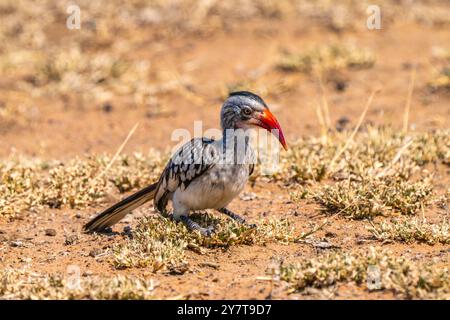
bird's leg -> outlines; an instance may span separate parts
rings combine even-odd
[[[202,227],[197,223],[192,220],[187,216],[186,215],[182,215],[180,216],[179,217],[180,221],[185,224],[188,229],[192,231],[198,231],[204,236],[211,236],[214,231],[212,227],[204,228]]]
[[[242,224],[247,225],[253,228],[257,227],[256,226],[255,224],[248,224],[245,219],[226,208],[221,208],[217,210],[220,212],[230,217],[234,220]]]

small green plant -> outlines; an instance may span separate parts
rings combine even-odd
[[[450,132],[446,130],[438,130],[431,132],[412,133],[408,136],[389,127],[368,127],[365,131],[358,133],[339,158],[331,165],[335,156],[344,145],[349,136],[349,132],[338,133],[334,132],[325,137],[320,138],[314,137],[303,138],[291,145],[288,152],[281,155],[280,169],[271,176],[272,179],[280,180],[286,183],[300,183],[319,182],[326,179],[331,179],[336,181],[349,179],[357,181],[367,177],[395,176],[403,180],[408,180],[414,172],[429,163],[437,163],[450,164]]]
[[[306,73],[310,73],[316,70],[324,73],[346,69],[363,69],[370,68],[375,64],[375,59],[372,53],[368,50],[358,48],[352,45],[329,45],[311,49],[299,54],[284,54],[278,64],[278,68],[285,71],[297,71]]]
[[[353,181],[349,180],[336,183],[332,185],[327,185],[320,187],[312,193],[312,198],[318,203],[331,213],[338,213],[355,219],[368,218],[387,214],[391,211],[396,211],[406,215],[414,215],[421,208],[425,207],[430,201],[432,193],[432,185],[427,181],[410,182],[394,179],[368,179],[360,181]]]
[[[413,242],[432,244],[440,243],[445,244],[450,244],[450,228],[448,223],[444,220],[442,223],[434,224],[419,220],[417,217],[413,219],[395,219],[391,221],[383,221],[378,224],[373,224],[369,229],[372,234],[378,239],[383,241],[388,240],[398,241],[408,243],[415,243]]]
[[[9,270],[5,269],[0,271],[0,299],[47,299],[51,300],[60,299],[90,299],[111,300],[150,299],[154,298],[153,294],[154,286],[152,282],[140,277],[123,276],[103,277],[92,276],[79,278],[79,282],[71,284],[69,279],[60,274],[38,274],[23,270]]]
[[[131,156],[123,155],[116,160],[106,174],[101,174],[112,158],[105,156],[92,156],[85,159],[76,158],[64,163],[55,161],[45,162],[38,160],[28,160],[24,159],[3,161],[0,165],[0,215],[13,216],[25,210],[37,210],[44,207],[57,208],[65,207],[74,208],[83,208],[89,205],[95,205],[101,203],[109,189],[114,188],[120,192],[124,192],[142,187],[156,180],[163,167],[165,158],[160,157],[158,153],[152,153],[147,156],[136,154]]]
[[[429,82],[429,86],[434,90],[439,91],[450,91],[450,63],[447,63],[449,64],[443,67],[434,75],[433,79]]]
[[[368,271],[370,266],[375,267],[379,272],[379,286],[378,290],[388,290],[407,299],[417,298],[426,299],[432,298],[437,299],[448,299],[450,295],[450,280],[448,268],[419,263],[394,254],[388,251],[371,248],[369,251],[360,250],[352,252],[333,252],[324,254],[317,257],[292,264],[281,264],[278,271],[280,279],[289,283],[293,290],[301,292],[308,287],[323,288],[351,282],[363,287],[368,278]]]
[[[130,239],[129,239],[113,248],[113,265],[117,268],[145,267],[154,272],[164,269],[169,270],[174,269],[179,270],[185,268],[186,264],[185,251],[189,249],[199,253],[203,252],[205,248],[227,248],[234,245],[246,245],[263,244],[267,242],[276,242],[285,243],[294,242],[297,238],[291,223],[287,220],[278,220],[272,219],[260,221],[256,228],[238,223],[226,218],[218,218],[205,212],[201,214],[193,214],[192,217],[196,222],[205,227],[211,225],[215,225],[215,233],[210,237],[205,237],[196,232],[189,231],[183,224],[160,216],[142,218],[139,222]]]

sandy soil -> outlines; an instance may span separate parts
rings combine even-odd
[[[185,128],[192,131],[194,120],[202,120],[205,128],[218,127],[218,112],[221,104],[220,89],[222,85],[244,78],[251,70],[263,70],[275,62],[281,49],[297,50],[315,44],[351,40],[374,51],[377,61],[373,69],[351,72],[345,75],[348,82],[345,91],[336,91],[332,82],[326,84],[333,124],[343,116],[350,118],[350,125],[355,124],[371,90],[381,85],[382,91],[375,99],[366,121],[400,127],[412,65],[418,63],[416,87],[412,100],[411,125],[414,130],[448,127],[450,116],[450,97],[444,93],[431,93],[426,86],[432,67],[430,61],[431,47],[450,43],[449,29],[432,28],[414,24],[405,24],[379,31],[345,31],[340,34],[306,25],[299,21],[274,21],[268,24],[261,20],[242,24],[241,30],[218,34],[213,37],[175,37],[169,41],[154,39],[151,30],[141,31],[146,35],[141,45],[128,56],[149,59],[156,70],[169,70],[190,78],[193,87],[190,95],[182,95],[170,93],[159,97],[166,110],[163,114],[149,115],[149,110],[134,106],[131,101],[124,97],[108,101],[113,108],[107,113],[102,106],[80,101],[75,94],[65,98],[58,97],[34,98],[14,94],[14,78],[0,80],[0,100],[17,99],[33,104],[39,112],[30,125],[14,125],[0,129],[0,158],[16,154],[53,159],[65,159],[92,153],[115,152],[135,123],[139,122],[140,126],[122,152],[147,151],[152,148],[166,151],[172,147],[171,134],[175,128]],[[19,268],[26,266],[37,272],[65,272],[68,265],[75,264],[80,266],[84,276],[100,274],[139,274],[157,280],[156,296],[166,298],[181,297],[195,299],[230,299],[251,298],[263,299],[330,298],[344,299],[365,298],[395,298],[391,293],[372,293],[352,285],[339,286],[334,293],[323,291],[289,295],[283,283],[258,280],[274,260],[281,259],[288,261],[311,258],[320,250],[308,244],[302,244],[232,247],[227,250],[209,250],[203,256],[189,251],[190,270],[183,274],[150,273],[144,269],[114,270],[106,257],[91,257],[90,252],[97,248],[105,248],[123,240],[122,236],[104,236],[99,240],[91,235],[81,233],[81,227],[99,208],[89,208],[85,210],[48,209],[35,213],[25,212],[12,220],[0,219],[0,259],[4,266]],[[268,71],[264,78],[269,82],[287,78],[297,84],[293,90],[266,98],[284,129],[287,140],[291,142],[303,135],[317,135],[321,131],[311,106],[318,96],[318,85],[311,76]],[[256,199],[248,201],[236,199],[230,207],[251,220],[268,216],[291,218],[299,230],[307,230],[310,222],[318,223],[324,218],[316,206],[307,203],[295,204],[290,201],[289,192],[281,185],[258,182],[254,187],[248,186],[246,192],[256,193]],[[449,255],[448,247],[441,245],[426,245],[382,244],[366,239],[369,235],[364,223],[337,217],[332,224],[316,234],[316,238],[327,238],[331,243],[344,248],[368,247],[374,245],[386,247],[400,254],[407,254],[418,259]],[[146,205],[114,228],[120,232],[125,225],[133,225],[138,216],[155,213],[151,205]],[[74,245],[65,245],[65,235],[79,233],[79,239]],[[49,228],[56,229],[56,237],[46,236],[44,231]],[[13,241],[21,241],[21,246],[10,246]],[[111,204],[116,200],[113,196],[105,205]]]

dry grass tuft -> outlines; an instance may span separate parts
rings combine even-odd
[[[396,219],[390,222],[384,221],[379,224],[373,224],[371,228],[369,229],[376,238],[383,241],[388,240],[399,241],[407,243],[415,243],[413,242],[426,243],[432,245],[437,243],[450,244],[450,228],[448,223],[444,219],[443,223],[435,224],[430,223],[416,219],[402,219],[400,220]]]
[[[434,76],[434,77],[429,83],[430,87],[434,90],[439,91],[450,91],[450,61],[446,66],[442,67]]]
[[[341,147],[348,141],[348,133],[332,133],[325,139],[310,138],[301,140],[293,147],[282,162],[281,170],[273,175],[273,179],[280,180],[296,189],[293,193],[293,200],[307,199],[312,200],[324,207],[326,211],[354,218],[370,218],[380,215],[386,215],[392,211],[407,215],[412,215],[429,204],[434,197],[432,175],[423,167],[430,163],[448,165],[450,158],[450,147],[449,132],[444,130],[433,132],[404,134],[389,128],[369,128],[355,136],[345,148]],[[337,160],[335,156],[340,150],[344,150]],[[325,180],[326,184],[317,184]]]
[[[288,220],[278,220],[272,219],[260,221],[257,228],[240,224],[227,218],[217,217],[205,213],[203,214],[193,214],[191,218],[204,227],[214,225],[215,233],[210,237],[205,237],[196,232],[191,232],[181,223],[159,216],[142,218],[133,232],[131,238],[113,249],[113,264],[116,268],[149,267],[154,272],[164,269],[169,270],[186,270],[185,251],[189,249],[201,254],[205,248],[226,248],[236,245],[248,245],[263,244],[269,242],[289,243],[297,239],[292,226]]]
[[[186,264],[184,252],[188,245],[188,243],[185,238],[188,233],[187,229],[183,228],[175,222],[159,216],[154,217],[145,217],[140,220],[135,229],[131,238],[124,243],[113,248],[113,265],[117,268],[129,268],[133,267],[148,268],[153,272],[166,268],[170,270]]]
[[[0,299],[48,299],[52,300],[59,299],[98,299],[103,300],[118,299],[122,300],[137,299],[149,299],[153,298],[153,283],[141,277],[115,276],[110,278],[98,277],[81,277],[78,282],[70,283],[71,279],[59,274],[55,275],[49,274],[37,274],[26,271],[8,270],[2,270],[0,273]]]
[[[375,64],[375,59],[372,53],[368,50],[358,48],[352,45],[340,45],[336,44],[314,48],[299,54],[284,54],[277,66],[282,70],[287,71],[297,71],[306,73],[310,73],[314,71],[319,71],[322,73],[327,73],[347,69],[365,69],[370,68]]]
[[[28,107],[22,104],[4,103],[0,100],[0,131],[7,130],[11,125],[15,125],[24,126],[29,125],[37,116],[38,112],[36,108]]]
[[[93,98],[97,103],[110,100],[115,96],[129,96],[133,97],[133,102],[138,105],[149,99],[150,92],[147,80],[150,64],[145,61],[129,61],[125,58],[119,57],[107,53],[85,54],[79,48],[70,50],[60,50],[36,61],[35,66],[36,71],[34,77],[33,84],[41,94],[52,95],[56,93],[63,96],[67,96],[71,93],[75,92],[86,101],[92,101]],[[144,88],[143,83],[147,83],[147,88]]]
[[[436,64],[436,68],[432,78],[428,84],[431,89],[435,91],[450,91],[450,49],[441,47],[432,47],[432,59],[434,64]]]
[[[135,154],[131,156],[121,155],[105,175],[98,177],[111,160],[108,156],[93,156],[86,159],[76,158],[65,163],[53,162],[44,162],[37,160],[9,160],[0,162],[0,215],[13,216],[25,210],[37,210],[43,207],[58,208],[64,207],[75,208],[83,208],[89,205],[98,205],[111,189],[115,189],[120,192],[125,192],[142,187],[156,180],[165,163],[158,153],[153,153],[145,157],[141,154]]]
[[[437,163],[450,164],[450,142],[448,138],[450,134],[449,130],[439,130],[432,132],[411,133],[407,135],[388,127],[369,127],[357,134],[331,168],[330,165],[337,152],[342,149],[348,138],[349,132],[337,133],[330,133],[326,139],[311,137],[301,139],[292,145],[287,154],[283,156],[280,169],[272,178],[285,181],[286,183],[293,182],[303,183],[312,182],[319,182],[327,178],[335,180],[360,180],[366,177],[394,175],[402,179],[407,179],[417,170],[429,163]],[[406,144],[407,148],[403,150]]]
[[[336,213],[356,219],[369,218],[380,215],[386,215],[392,211],[407,215],[414,215],[416,212],[430,203],[432,194],[432,184],[427,180],[415,182],[409,182],[396,179],[369,179],[371,178],[360,181],[342,181],[332,185],[324,185],[313,191],[311,196],[316,202],[324,207],[329,213]]]
[[[281,265],[279,269],[280,279],[289,282],[295,291],[302,291],[308,287],[323,288],[351,282],[361,286],[370,278],[368,271],[371,266],[379,270],[379,290],[386,290],[407,299],[417,298],[422,299],[450,299],[450,279],[448,269],[441,267],[419,263],[393,254],[387,251],[378,251],[372,248],[369,252],[360,250],[355,252],[334,252],[325,254],[315,258],[306,260],[296,264]]]
[[[113,2],[104,0],[93,1],[79,0],[76,4],[82,9],[82,21],[80,30],[70,30],[65,28],[68,6],[73,3],[66,0],[55,3],[48,1],[37,2],[4,0],[0,5],[0,72],[13,81],[18,90],[32,97],[38,96],[57,95],[75,105],[91,105],[122,97],[133,105],[152,107],[157,99],[156,94],[171,91],[192,100],[199,100],[192,88],[198,85],[185,74],[181,77],[166,76],[170,72],[161,61],[138,58],[133,54],[149,39],[157,39],[164,44],[174,38],[188,36],[196,37],[224,32],[235,32],[253,21],[281,20],[299,22],[339,32],[350,29],[366,29],[365,18],[369,2],[345,1],[337,5],[328,0],[313,1],[307,0],[268,1],[263,0],[215,1],[180,0],[174,1],[118,0]],[[373,63],[372,58],[363,51],[345,46],[335,46],[315,49],[303,56],[287,55],[280,64],[286,68],[310,70],[311,65],[319,63],[326,69],[367,67]],[[383,28],[388,28],[395,21],[412,21],[441,26],[449,23],[448,6],[439,1],[432,1],[424,5],[417,3],[406,15],[402,4],[394,0],[383,0],[379,4],[383,9]],[[285,90],[285,84],[280,83],[279,91]],[[117,16],[117,7],[121,7],[121,14]]]

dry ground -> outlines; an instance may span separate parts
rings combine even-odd
[[[449,174],[450,154],[449,5],[444,1],[413,1],[412,7],[399,5],[397,1],[382,1],[383,29],[370,31],[365,28],[365,3],[346,1],[334,5],[326,1],[243,1],[229,3],[174,1],[171,6],[163,2],[127,1],[80,1],[83,27],[78,31],[65,28],[66,2],[5,1],[0,4],[0,183],[0,298],[153,298],[224,299],[346,299],[449,298]],[[138,210],[107,235],[83,234],[80,227],[95,213],[156,178],[163,162],[155,149],[164,157],[176,142],[170,141],[173,130],[181,127],[193,131],[193,121],[202,120],[205,129],[217,127],[220,104],[230,90],[243,88],[260,94],[273,109],[293,150],[282,156],[284,170],[276,176],[256,176],[243,195],[230,206],[249,220],[270,227],[243,231],[223,220],[224,232],[210,242],[187,235],[182,227],[158,220],[151,204]],[[333,159],[351,135],[373,89],[379,89],[355,137],[338,159]],[[114,154],[136,122],[140,125],[110,170],[97,181],[96,177],[104,168]],[[366,285],[368,264],[380,267],[382,288],[370,292]],[[69,291],[65,286],[72,276],[71,265],[79,266],[83,290]],[[416,69],[407,133],[401,134],[410,83]],[[152,229],[174,227],[175,233],[167,236]],[[343,48],[344,53],[334,55],[332,47]],[[329,107],[329,118],[323,106],[324,97]],[[317,73],[322,77],[323,91]]]

